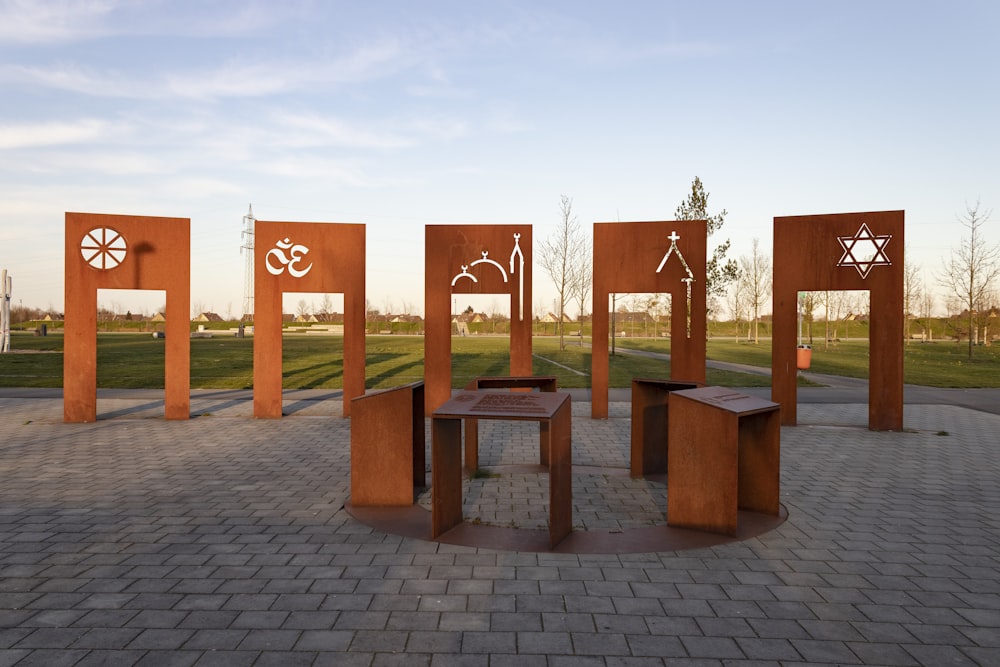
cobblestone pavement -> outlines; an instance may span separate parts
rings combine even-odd
[[[320,665],[526,667],[697,665],[998,665],[1000,653],[1000,416],[949,405],[907,405],[903,433],[877,433],[866,430],[867,405],[799,404],[799,426],[782,428],[782,500],[790,517],[777,529],[747,541],[688,551],[610,555],[516,553],[447,545],[382,534],[354,520],[343,509],[349,495],[349,421],[339,417],[339,397],[289,396],[283,420],[252,420],[245,395],[203,391],[194,399],[191,421],[162,421],[162,402],[139,392],[101,399],[95,424],[63,424],[59,398],[1,396],[0,416],[0,665]],[[611,420],[590,421],[588,404],[574,403],[574,464],[626,469],[629,404],[613,402]],[[536,461],[538,431],[480,422],[483,464],[499,466]],[[622,521],[658,521],[663,509],[648,492]],[[505,475],[485,482],[515,486],[538,483],[535,475]],[[577,525],[586,529],[607,519],[587,517]]]

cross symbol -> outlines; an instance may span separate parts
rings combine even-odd
[[[674,243],[681,238],[678,234],[677,236],[675,229],[668,238],[673,243]]]

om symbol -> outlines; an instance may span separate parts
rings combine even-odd
[[[314,265],[311,263],[303,268],[296,268],[302,264],[310,248],[300,244],[293,244],[290,239],[286,238],[276,243],[276,247],[268,251],[265,258],[265,264],[269,273],[276,276],[281,274],[287,268],[289,274],[295,278],[300,278],[306,275]]]

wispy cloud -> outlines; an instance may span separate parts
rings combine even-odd
[[[280,3],[248,1],[213,3],[197,3],[197,11],[192,15],[190,3],[168,0],[0,0],[0,43],[23,44],[49,44],[66,43],[104,37],[125,35],[132,36],[143,35],[184,36],[214,38],[258,34],[277,29],[280,24],[290,21],[302,20],[307,14],[309,3],[297,3],[286,0]]]
[[[0,43],[20,43],[59,42],[97,36],[104,33],[103,21],[118,4],[109,0],[52,0],[41,2],[34,0],[0,0]]]
[[[370,177],[361,166],[345,161],[296,155],[254,163],[247,167],[258,173],[285,178],[294,181],[314,181],[320,174],[327,187],[341,185],[351,187],[365,188],[385,186],[385,181]]]
[[[31,147],[51,146],[65,144],[73,144],[98,140],[105,134],[107,123],[96,119],[83,119],[76,121],[58,121],[52,122],[0,125],[0,150]]]
[[[413,141],[394,131],[381,132],[355,125],[334,117],[310,113],[282,113],[275,114],[274,120],[281,129],[279,133],[285,137],[284,141],[296,146],[335,145],[362,148],[390,149],[407,147],[413,145]]]
[[[414,65],[404,49],[398,42],[388,40],[375,44],[367,44],[344,54],[324,59],[315,57],[251,59],[234,60],[203,68],[176,69],[160,72],[131,73],[123,69],[88,67],[75,64],[33,65],[0,64],[0,81],[23,86],[55,89],[87,96],[145,100],[179,99],[208,101],[230,98],[254,98],[277,94],[317,90],[352,83],[362,83],[384,77]]]

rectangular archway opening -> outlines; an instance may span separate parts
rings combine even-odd
[[[866,425],[868,412],[863,407],[869,402],[870,356],[869,325],[870,321],[870,292],[866,290],[832,290],[827,291],[803,291],[798,293],[797,341],[796,362],[800,377],[811,381],[797,383],[798,403],[808,403],[803,392],[811,391],[815,384],[843,392],[851,391],[857,394],[856,400],[849,396],[841,397],[859,405],[856,415],[844,410],[841,418],[845,425]],[[808,423],[809,419],[800,419],[800,423]]]
[[[610,294],[608,301],[609,323],[609,361],[613,373],[615,360],[623,355],[640,355],[645,358],[648,371],[644,376],[654,378],[669,378],[672,328],[675,318],[684,326],[684,311],[674,314],[672,310],[672,296],[668,293],[651,293],[629,292]]]
[[[329,389],[342,390],[344,385],[344,297],[343,293],[282,292],[282,389]]]
[[[148,399],[154,395],[163,398],[165,389],[165,312],[166,290],[153,290],[97,289],[97,363],[98,413],[102,418],[110,414],[121,416],[133,410],[120,404],[120,400],[114,397],[114,390],[124,389],[149,391],[140,402],[143,417],[164,417],[164,405],[158,400],[152,410]]]
[[[477,377],[488,376],[512,376],[510,365],[510,338],[511,322],[510,299],[508,295],[458,293],[452,295],[452,328],[451,344],[453,388],[461,388]]]
[[[620,339],[630,339],[643,342],[643,347],[654,347],[660,344],[668,353],[673,318],[672,307],[672,299],[670,293],[630,293],[614,293],[609,296],[609,312],[613,326],[608,327],[613,338]]]

